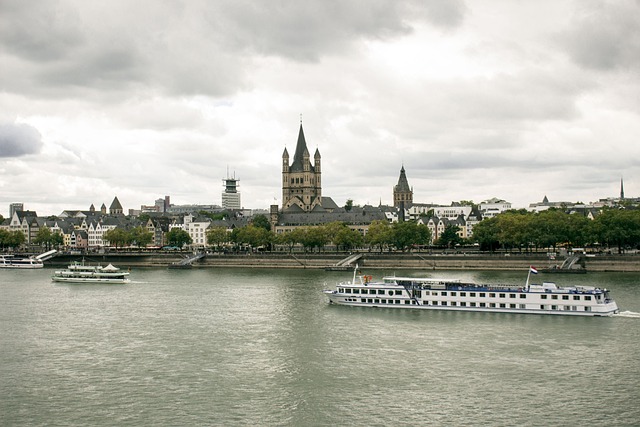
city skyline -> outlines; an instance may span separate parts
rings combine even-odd
[[[80,4],[65,0],[33,7],[21,1],[5,1],[0,6],[0,39],[4,84],[0,97],[0,206],[23,201],[26,209],[56,214],[65,209],[85,209],[117,197],[128,210],[171,194],[173,204],[221,204],[220,176],[230,167],[242,177],[242,206],[261,209],[281,200],[281,152],[294,150],[301,113],[309,150],[322,152],[322,193],[341,205],[351,198],[355,204],[393,205],[393,188],[403,165],[416,203],[448,203],[461,200],[481,201],[496,197],[510,201],[516,209],[543,200],[589,202],[618,195],[621,177],[628,197],[637,195],[640,119],[640,4],[633,1],[544,1],[528,5],[508,2],[404,1],[377,4],[361,1],[282,3],[280,10],[256,2],[204,2]]]

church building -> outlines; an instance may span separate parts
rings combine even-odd
[[[318,149],[316,149],[312,162],[307,146],[303,130],[302,123],[301,123],[295,152],[292,163],[289,163],[290,158],[286,147],[282,156],[282,211],[293,211],[309,212],[313,211],[316,206],[322,207],[321,172],[321,157]]]
[[[404,166],[402,166],[399,177],[398,184],[394,186],[393,191],[394,207],[404,209],[408,208],[412,205],[413,201],[413,190],[409,186],[406,175],[405,171]]]

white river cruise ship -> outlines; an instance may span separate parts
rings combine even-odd
[[[430,278],[395,277],[385,277],[379,281],[373,281],[371,276],[358,276],[355,270],[352,281],[339,283],[335,290],[324,290],[330,303],[342,305],[376,307],[471,311],[586,316],[610,316],[619,312],[616,302],[610,298],[608,290],[590,286],[559,287],[555,283],[529,284],[530,273],[538,273],[532,266],[524,286],[464,283],[458,280]]]

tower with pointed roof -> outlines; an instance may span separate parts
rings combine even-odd
[[[116,195],[109,209],[109,214],[112,215],[122,215],[123,213],[123,208],[118,199]]]
[[[312,164],[310,154],[308,150],[303,130],[302,123],[300,123],[299,133],[293,160],[290,165],[290,158],[286,147],[282,156],[282,210],[298,209],[305,212],[309,212],[322,203],[321,180],[321,158],[318,148],[315,152]]]
[[[409,207],[413,202],[413,191],[410,187],[408,183],[404,166],[402,166],[399,177],[398,184],[394,187],[393,191],[394,207],[398,208],[403,207]]]

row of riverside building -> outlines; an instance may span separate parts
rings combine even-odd
[[[282,205],[271,205],[269,210],[247,210],[241,208],[238,181],[235,176],[223,179],[224,191],[222,195],[223,206],[209,205],[172,205],[168,196],[136,211],[130,210],[126,217],[120,201],[115,197],[108,210],[103,202],[100,210],[96,210],[93,205],[87,210],[66,210],[56,217],[40,217],[33,211],[24,210],[23,203],[10,204],[10,216],[0,224],[1,229],[23,231],[28,245],[33,243],[40,229],[46,227],[63,235],[65,247],[81,249],[97,249],[110,245],[104,238],[104,233],[118,227],[126,229],[143,226],[154,235],[153,247],[166,245],[165,234],[173,228],[183,229],[192,237],[194,247],[206,247],[206,232],[209,227],[223,226],[229,231],[249,224],[253,215],[264,214],[269,220],[272,230],[277,234],[287,233],[299,227],[316,226],[338,221],[365,235],[373,220],[392,222],[414,220],[427,226],[431,230],[432,240],[436,240],[448,225],[458,226],[459,237],[470,238],[473,234],[473,228],[478,222],[511,209],[511,203],[496,198],[471,206],[453,203],[449,206],[413,202],[413,188],[409,185],[404,164],[401,168],[397,184],[393,188],[393,206],[339,206],[329,197],[323,195],[321,157],[319,150],[310,156],[301,122],[295,151],[292,160],[286,148],[282,156]],[[621,180],[621,199],[603,199],[597,204],[586,206],[564,203],[550,203],[545,196],[543,202],[530,205],[530,210],[538,211],[554,207],[564,207],[569,213],[578,212],[591,217],[597,214],[597,209],[605,205],[613,205],[624,199],[623,185]],[[224,220],[212,220],[210,216],[202,215],[202,211],[227,213]]]

